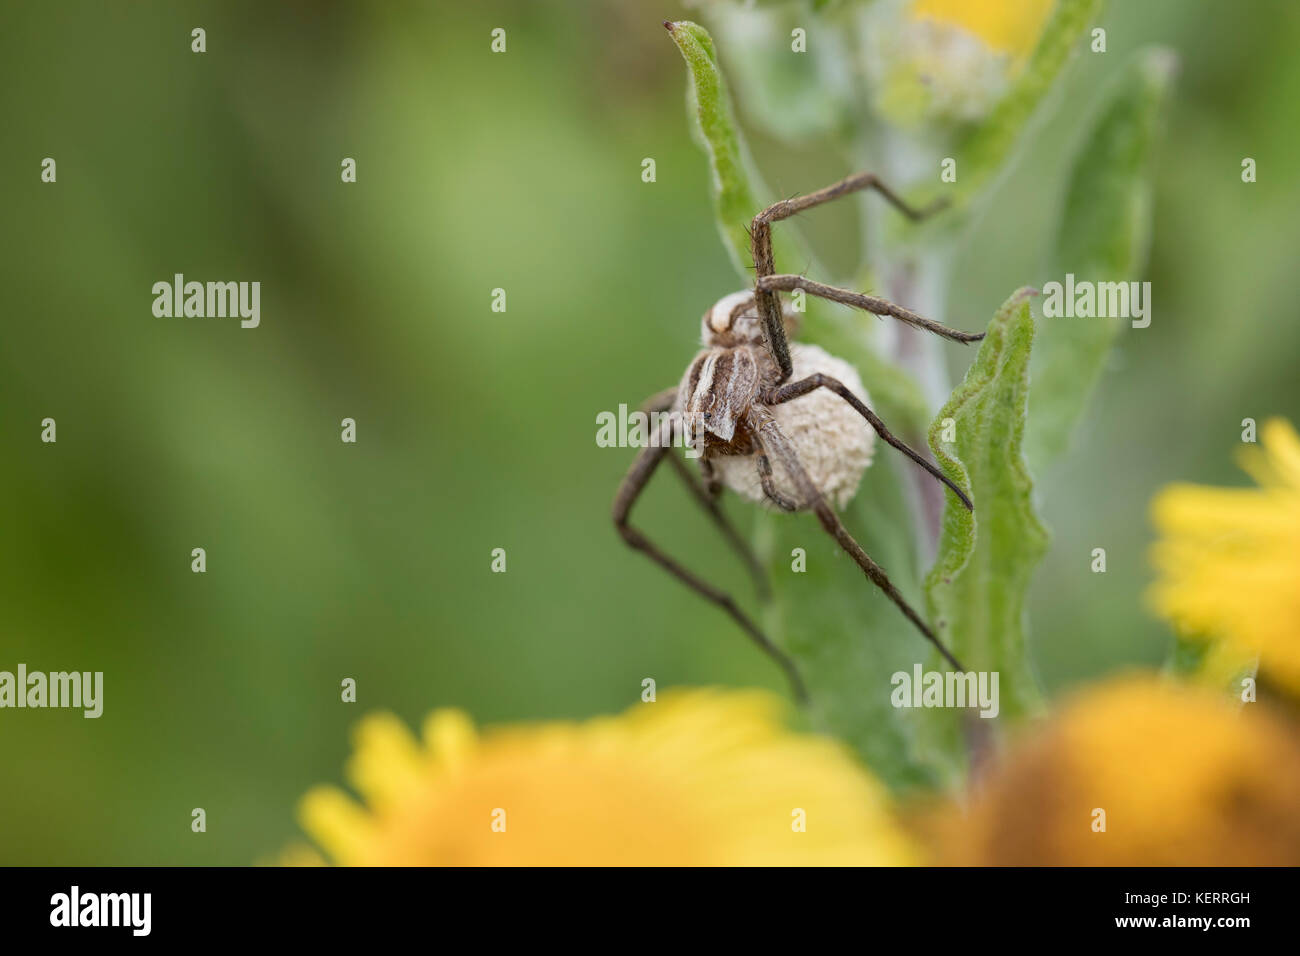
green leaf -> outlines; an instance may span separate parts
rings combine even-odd
[[[962,741],[953,735],[936,736],[933,712],[894,708],[890,701],[893,674],[907,671],[929,654],[929,644],[826,533],[812,515],[763,514],[756,543],[770,570],[776,597],[764,620],[767,629],[795,660],[810,692],[812,725],[847,742],[885,783],[897,791],[936,787],[948,782],[961,763]],[[907,471],[916,467],[880,442],[874,460],[853,500],[839,515],[849,531],[887,573],[914,607],[921,607],[920,557]],[[868,341],[873,317],[810,298],[802,337],[855,364],[868,390],[871,405],[901,438],[919,448],[930,413],[920,389],[907,373],[880,357]],[[792,553],[796,547],[806,551],[806,571],[792,571]]]
[[[707,154],[711,166],[715,216],[725,245],[737,271],[747,282],[752,281],[752,263],[748,230],[751,220],[765,206],[758,198],[766,193],[757,176],[733,114],[726,83],[718,62],[712,38],[704,28],[689,20],[667,23],[668,30],[686,62],[689,76],[688,107],[694,121],[694,135]],[[808,256],[799,249],[789,230],[774,230],[774,251],[778,262],[808,261]]]
[[[753,279],[748,229],[754,215],[763,208],[766,191],[754,170],[743,135],[734,118],[725,78],[720,67],[712,38],[705,28],[687,20],[667,25],[689,68],[688,108],[693,122],[693,134],[709,157],[712,173],[715,216],[724,243],[739,274],[748,282]],[[929,415],[921,389],[907,372],[883,359],[870,344],[870,318],[848,308],[808,298],[803,337],[854,363],[865,379],[878,411],[900,431],[921,432]],[[788,222],[773,231],[774,250],[779,270],[784,264],[797,263],[816,275],[823,271]],[[856,280],[855,288],[870,287],[865,269]]]
[[[928,654],[928,643],[825,532],[814,516],[803,514],[763,514],[756,541],[770,568],[776,597],[764,617],[765,626],[777,637],[799,667],[810,694],[809,715],[814,728],[846,741],[882,781],[896,790],[937,787],[943,780],[937,762],[927,749],[930,730],[925,711],[893,708],[890,701],[892,674],[907,671]],[[839,515],[847,528],[915,607],[919,607],[920,585],[915,534],[908,518],[910,505],[899,470],[911,464],[897,461],[886,446],[868,471],[855,498]],[[792,553],[797,547],[806,551],[806,572],[792,570]]]
[[[951,154],[957,159],[958,177],[954,197],[957,206],[967,204],[1006,166],[1037,107],[1049,90],[1075,50],[1078,39],[1089,27],[1094,26],[1103,4],[1103,0],[1059,0],[1032,55],[1009,89],[985,120],[971,131]]]
[[[1038,708],[1041,696],[1025,656],[1025,597],[1032,570],[1047,548],[1047,533],[1033,509],[1031,479],[1022,455],[1029,382],[1029,364],[1034,325],[1027,299],[1031,290],[1019,290],[998,310],[989,327],[976,359],[930,428],[929,443],[940,465],[952,480],[969,489],[976,509],[971,513],[949,496],[942,525],[938,556],[925,581],[929,618],[941,638],[968,670],[999,672],[1001,714],[1012,717]],[[956,440],[944,442],[945,422],[951,418]]]
[[[1136,280],[1144,267],[1149,240],[1151,199],[1148,172],[1151,151],[1176,61],[1168,51],[1153,48],[1142,51],[1127,66],[1106,94],[1075,155],[1052,260],[1052,279],[1062,283],[1069,272],[1079,281],[1112,282]],[[1057,318],[1044,320],[1033,366],[1034,387],[1026,454],[1036,472],[1064,451],[1123,321],[1117,318]]]
[[[755,546],[771,569],[776,598],[763,614],[765,629],[797,662],[811,695],[810,716],[815,726],[848,742],[886,783],[897,789],[936,785],[942,777],[924,739],[930,725],[924,713],[890,706],[891,674],[909,668],[927,651],[924,639],[810,515],[758,514]],[[697,140],[703,145],[712,167],[716,218],[725,244],[740,274],[751,280],[748,227],[765,193],[751,169],[742,135],[736,125],[710,35],[695,23],[677,22],[669,30],[687,62],[691,83],[688,100]],[[884,449],[841,518],[915,606],[920,600],[919,560],[910,500],[900,468],[907,467]],[[920,390],[907,374],[881,359],[871,346],[871,317],[809,298],[802,339],[820,344],[859,367],[874,405],[905,439],[916,442],[928,416]],[[801,246],[789,223],[773,234],[778,262],[807,264],[813,259]],[[807,552],[807,571],[793,572],[791,553],[797,547]]]

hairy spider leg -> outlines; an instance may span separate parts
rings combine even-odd
[[[885,299],[819,283],[800,275],[781,274],[762,276],[756,280],[756,287],[764,292],[791,291],[795,289],[801,289],[812,295],[858,308],[879,316],[888,315],[916,328],[936,334],[953,341],[965,344],[981,340],[985,337],[985,333],[969,333],[956,330],[897,305]]]
[[[747,566],[760,601],[767,602],[772,597],[768,575],[749,544],[730,521],[717,502],[722,490],[722,484],[714,475],[712,466],[708,459],[701,457],[699,463],[703,483],[693,475],[684,461],[674,454],[668,454],[667,459],[701,507],[707,512],[731,547]],[[640,410],[649,414],[672,410],[678,395],[678,388],[671,388],[655,394],[641,404]]]
[[[855,394],[839,380],[821,373],[814,373],[806,378],[767,390],[762,395],[763,403],[770,406],[782,404],[807,394],[819,388],[825,388],[835,393],[861,414],[882,439],[888,444],[901,451],[951,490],[968,510],[973,510],[972,502],[963,490],[918,452],[891,433],[882,420]],[[759,466],[761,476],[764,465],[760,460]]]
[[[922,209],[911,207],[872,173],[864,172],[856,174],[809,194],[780,201],[769,206],[754,217],[751,226],[751,249],[757,280],[776,274],[771,235],[771,224],[818,205],[826,203],[863,189],[874,189],[909,219],[917,222],[947,206],[946,200],[940,200]],[[756,298],[768,348],[780,370],[779,384],[787,380],[793,372],[788,343],[783,325],[780,305],[776,290],[764,287],[756,281]]]
[[[876,564],[847,530],[808,476],[793,447],[769,412],[756,409],[749,413],[749,424],[757,435],[759,443],[774,455],[805,499],[805,506],[811,508],[817,516],[822,526],[854,560],[866,575],[903,613],[957,671],[966,671],[963,667],[891,582],[883,568]]]
[[[793,512],[798,510],[798,504],[782,495],[775,486],[770,460],[765,452],[760,450],[757,456],[757,467],[760,479],[760,483],[765,496],[783,511]]]
[[[759,648],[776,662],[785,673],[795,697],[802,705],[808,701],[806,689],[794,663],[739,607],[729,595],[714,587],[667,555],[638,530],[629,524],[631,509],[648,484],[657,467],[670,452],[670,435],[663,435],[663,429],[672,427],[670,422],[661,425],[660,440],[641,450],[620,485],[613,504],[613,521],[624,541],[631,547],[642,552],[695,592],[726,611]]]
[[[746,564],[754,583],[755,589],[761,601],[765,602],[771,599],[771,590],[767,574],[752,549],[723,512],[718,501],[721,490],[720,484],[713,490],[695,476],[685,462],[676,455],[669,453],[667,459],[700,505],[710,516],[728,543]]]

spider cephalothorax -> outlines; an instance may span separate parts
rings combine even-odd
[[[753,292],[743,291],[720,299],[704,316],[702,322],[702,341],[705,347],[690,364],[680,386],[678,401],[687,421],[698,424],[698,433],[690,437],[702,444],[705,455],[747,455],[756,445],[745,418],[764,383],[773,380],[778,371],[770,356],[762,347],[762,329]]]
[[[732,600],[662,552],[628,522],[631,507],[660,463],[666,456],[753,571],[762,594],[767,584],[757,561],[721,511],[716,500],[724,485],[748,498],[786,511],[809,510],[867,575],[958,670],[965,670],[841,523],[832,506],[843,507],[852,496],[871,457],[875,435],[902,452],[952,490],[967,508],[973,507],[967,495],[927,459],[893,435],[869,406],[867,393],[852,366],[815,346],[790,342],[797,329],[797,315],[783,309],[777,293],[797,289],[967,343],[984,336],[956,331],[880,298],[817,283],[802,276],[774,274],[770,223],[859,189],[875,189],[907,216],[916,220],[934,210],[913,210],[869,173],[855,175],[812,194],[776,203],[756,215],[750,229],[756,277],[754,289],[727,295],[705,313],[702,324],[704,348],[690,364],[679,386],[651,398],[646,410],[678,412],[665,420],[664,429],[684,421],[692,445],[698,449],[703,484],[690,475],[681,459],[669,453],[671,435],[659,435],[638,456],[615,498],[613,518],[622,538],[725,611],[784,667],[798,696],[805,696],[795,666]]]
[[[749,500],[787,510],[806,508],[786,471],[772,472],[751,426],[749,413],[763,403],[763,392],[778,381],[780,370],[763,341],[763,329],[754,293],[748,290],[725,296],[705,314],[702,324],[704,350],[692,361],[681,383],[678,399],[685,423],[696,428],[686,439],[701,450],[706,472],[711,471],[722,484]],[[813,484],[839,508],[851,498],[872,458],[875,433],[862,427],[862,419],[853,408],[831,392],[817,390],[792,401],[765,409],[790,439]],[[789,348],[796,379],[818,374],[838,378],[865,404],[869,399],[853,366],[813,345],[791,342]],[[786,309],[782,315],[786,335],[792,338],[798,329],[798,314]],[[768,485],[776,496],[767,494],[761,477],[770,474]]]

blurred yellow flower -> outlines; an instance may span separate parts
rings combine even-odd
[[[1291,727],[1277,722],[1255,703],[1237,707],[1209,689],[1142,676],[1109,681],[1076,697],[1050,723],[1017,748],[977,791],[966,811],[952,809],[936,828],[935,837],[945,863],[990,865],[1300,865],[1300,748]]]
[[[873,89],[873,105],[879,114],[900,127],[913,127],[930,123],[967,123],[982,119],[1005,92],[1036,46],[1055,0],[888,0],[872,5],[863,16],[863,36],[867,70]]]
[[[909,12],[912,18],[960,28],[978,37],[991,49],[1020,58],[1027,56],[1034,49],[1047,17],[1054,4],[1054,0],[944,0],[912,0]]]
[[[1300,693],[1300,438],[1288,422],[1276,418],[1262,425],[1260,446],[1248,446],[1240,457],[1241,466],[1257,481],[1259,488],[1240,489],[1179,485],[1167,487],[1152,501],[1153,520],[1162,537],[1152,550],[1152,560],[1160,576],[1149,594],[1154,607],[1189,637],[1211,642],[1210,658],[1221,673],[1258,657],[1262,674],[1295,693]]]
[[[777,721],[781,701],[765,692],[697,690],[665,693],[658,702],[637,704],[622,715],[574,723],[550,723],[510,727],[478,734],[465,714],[454,710],[437,710],[424,722],[422,744],[392,715],[370,715],[360,724],[348,776],[367,804],[362,806],[334,787],[315,788],[301,801],[300,821],[334,862],[347,865],[699,865],[904,864],[915,862],[915,849],[888,812],[884,791],[839,745],[827,739],[789,732]],[[313,862],[312,852],[297,849],[284,862]]]

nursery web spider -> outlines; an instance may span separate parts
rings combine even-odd
[[[818,191],[772,204],[753,218],[750,236],[756,278],[753,290],[724,297],[703,316],[703,350],[692,360],[680,385],[650,398],[644,410],[679,413],[661,418],[659,439],[641,450],[619,488],[613,504],[613,521],[625,542],[646,555],[701,596],[723,609],[785,672],[797,698],[806,701],[806,692],[795,665],[729,596],[671,558],[629,523],[630,511],[660,463],[667,458],[755,576],[760,594],[766,596],[766,583],[758,561],[719,508],[718,499],[724,484],[785,511],[813,510],[822,526],[957,671],[964,668],[847,530],[805,466],[806,453],[830,451],[833,469],[845,432],[845,415],[867,445],[855,471],[837,487],[841,506],[850,498],[869,460],[870,435],[861,428],[863,418],[883,441],[899,450],[949,488],[969,510],[970,498],[922,455],[892,434],[845,378],[857,378],[851,367],[816,347],[789,342],[797,316],[783,310],[778,293],[796,290],[886,316],[964,344],[982,339],[983,335],[954,330],[880,298],[822,284],[799,275],[775,274],[771,224],[858,190],[873,189],[908,218],[916,221],[938,210],[940,204],[923,209],[912,208],[870,173],[859,173]],[[673,429],[680,427],[700,453],[701,482],[670,449]],[[820,389],[839,397],[808,416],[808,398]],[[742,463],[749,486],[740,488],[736,465]],[[810,373],[791,381],[797,364]],[[791,422],[788,435],[777,420],[783,415]],[[844,371],[838,378],[818,369],[827,368]],[[801,417],[788,402],[806,406]],[[776,460],[782,475],[774,473],[770,459]]]

